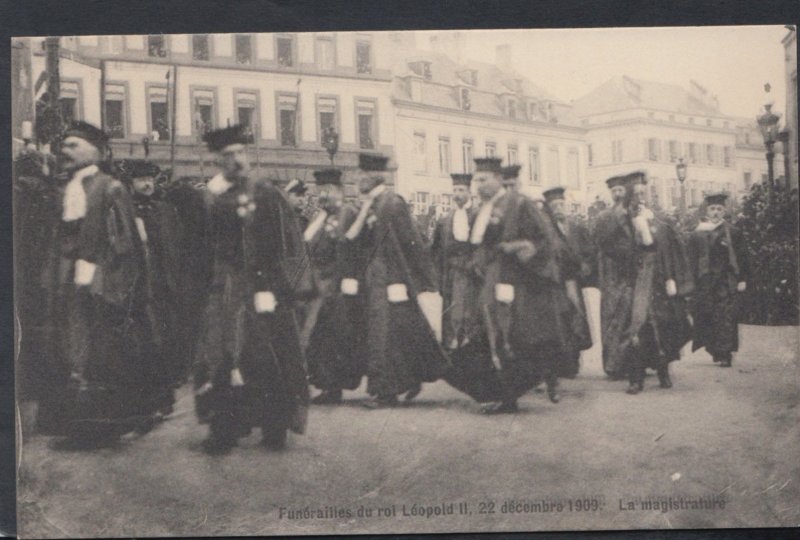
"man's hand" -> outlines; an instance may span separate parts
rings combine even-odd
[[[78,286],[87,286],[92,284],[97,265],[89,262],[82,259],[78,259],[75,264],[75,268],[74,283]]]
[[[354,296],[358,293],[359,285],[358,280],[351,278],[344,278],[341,282],[341,292],[346,295],[350,296]]]
[[[244,386],[244,381],[240,371],[237,367],[231,370],[231,375],[230,382],[231,386]]]
[[[254,296],[254,301],[255,311],[258,313],[273,313],[278,305],[277,301],[273,293],[269,291],[256,292]]]
[[[737,291],[740,292],[744,292],[746,289],[746,282],[742,281],[739,281],[737,285]]]
[[[666,292],[669,297],[673,297],[677,294],[677,290],[676,283],[673,279],[670,279],[666,281]]]

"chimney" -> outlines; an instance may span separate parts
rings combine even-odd
[[[511,64],[511,46],[508,44],[504,44],[496,47],[496,64],[498,68],[504,71],[509,71],[512,69]]]

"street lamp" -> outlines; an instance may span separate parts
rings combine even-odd
[[[322,137],[322,145],[327,151],[329,155],[332,167],[334,163],[334,157],[338,150],[338,145],[339,135],[331,125],[323,130]]]
[[[687,172],[687,165],[684,161],[683,158],[679,158],[679,161],[676,165],[676,170],[678,181],[679,179],[681,194],[681,213],[684,214],[686,213],[686,204],[685,187],[685,183]]]
[[[768,103],[764,106],[765,112],[760,116],[756,118],[763,137],[765,146],[767,150],[766,155],[768,167],[768,182],[770,191],[774,186],[774,173],[773,164],[774,154],[773,147],[778,138],[778,123],[781,115],[776,114],[771,111],[772,103]]]

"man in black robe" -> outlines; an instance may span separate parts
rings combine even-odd
[[[294,307],[298,280],[309,266],[293,211],[284,195],[268,181],[250,179],[246,147],[251,138],[239,125],[205,134],[209,149],[217,154],[221,172],[207,182],[205,189],[197,192],[203,199],[203,222],[208,270],[198,269],[208,277],[208,295],[194,377],[196,409],[201,422],[209,424],[210,434],[203,447],[210,453],[225,453],[235,446],[237,439],[249,433],[252,427],[261,427],[263,444],[270,448],[281,448],[285,445],[287,428],[299,434],[304,432],[308,406],[308,390]]]
[[[304,213],[306,208],[308,187],[302,180],[296,179],[292,179],[285,187],[285,191],[290,204],[293,209],[299,224],[300,231],[305,231],[309,224],[309,219]]]
[[[48,322],[47,351],[43,358],[48,373],[47,390],[40,398],[37,425],[45,433],[66,435],[74,441],[89,444],[106,443],[149,422],[161,402],[162,395],[153,383],[157,367],[139,351],[150,339],[146,313],[147,301],[142,287],[143,255],[130,194],[119,181],[100,171],[101,156],[107,143],[107,135],[95,126],[76,121],[65,132],[62,145],[62,164],[69,180],[58,187],[57,224],[53,227],[49,257],[43,268],[44,286],[47,292],[46,310]]]
[[[731,367],[733,352],[738,351],[738,319],[739,297],[746,289],[750,274],[749,257],[740,231],[724,219],[726,193],[706,195],[706,221],[700,223],[691,235],[688,248],[690,263],[695,282],[695,291],[692,309],[694,319],[692,351],[704,347],[712,355],[713,361],[724,367]]]
[[[556,245],[556,256],[565,292],[575,309],[568,311],[568,316],[563,322],[568,337],[564,349],[565,358],[559,375],[566,378],[573,378],[577,375],[580,365],[580,352],[591,347],[591,338],[586,316],[585,305],[582,292],[584,281],[588,275],[587,264],[581,251],[582,242],[588,243],[588,233],[581,230],[578,225],[568,221],[566,212],[565,189],[561,187],[554,187],[543,192],[545,203],[545,213],[549,216]]]
[[[308,364],[310,383],[323,391],[311,400],[316,404],[331,404],[341,402],[343,391],[357,389],[365,372],[363,345],[364,338],[362,314],[364,293],[347,295],[342,292],[342,282],[353,262],[343,237],[355,219],[357,211],[353,205],[345,202],[340,169],[326,169],[314,172],[320,209],[305,231],[304,238],[311,254],[319,296],[309,302],[301,339]]]
[[[475,310],[478,306],[477,297],[478,288],[469,267],[472,246],[469,241],[470,230],[476,214],[471,202],[470,191],[471,174],[452,174],[453,189],[452,198],[454,208],[437,222],[433,237],[432,250],[439,278],[439,286],[443,299],[443,344],[447,349],[454,350],[468,343],[474,336]]]
[[[420,393],[422,383],[435,381],[441,376],[447,364],[441,345],[441,301],[436,284],[436,274],[431,255],[414,223],[407,204],[401,196],[388,190],[385,184],[388,157],[372,154],[360,154],[358,185],[364,200],[358,215],[345,237],[358,248],[353,256],[362,263],[363,283],[357,283],[349,292],[356,292],[363,286],[366,299],[368,393],[374,398],[366,404],[370,408],[390,407],[397,404],[397,395],[405,393],[408,401]]]

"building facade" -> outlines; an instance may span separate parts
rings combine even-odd
[[[335,164],[349,171],[354,169],[359,151],[374,151],[393,156],[393,118],[390,99],[391,67],[377,54],[372,33],[332,33],[146,35],[62,37],[61,96],[63,116],[103,125],[111,136],[115,156],[144,156],[143,139],[147,138],[151,159],[166,167],[174,163],[176,176],[208,177],[213,171],[201,137],[206,131],[236,123],[247,125],[256,140],[252,154],[254,168],[285,181],[295,177],[309,180],[312,170],[330,164],[329,156],[322,144],[322,130],[332,126],[340,136]],[[33,77],[37,77],[45,70],[45,56],[39,40],[33,39]]]
[[[752,119],[740,118],[736,120],[737,131],[736,140],[736,167],[739,180],[738,184],[739,188],[738,195],[741,196],[749,192],[751,186],[756,183],[768,183],[768,166],[766,158],[766,150],[761,132],[754,116]],[[773,147],[775,151],[774,164],[774,172],[776,179],[784,177],[784,157],[781,151],[781,145],[777,144]]]
[[[795,26],[787,26],[788,33],[782,41],[785,51],[785,74],[786,96],[785,119],[785,129],[789,138],[784,144],[786,176],[790,187],[798,188],[798,130],[797,91],[797,32]]]

